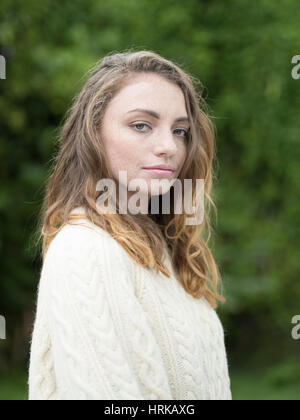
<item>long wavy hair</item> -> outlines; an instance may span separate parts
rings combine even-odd
[[[217,301],[225,302],[225,297],[218,293],[218,285],[222,283],[220,272],[208,244],[211,237],[212,227],[210,221],[211,204],[216,211],[211,192],[214,176],[213,165],[215,157],[215,128],[208,112],[208,106],[203,96],[203,86],[198,79],[186,73],[180,66],[152,51],[146,50],[137,51],[127,50],[122,53],[109,54],[100,60],[89,72],[88,79],[78,95],[74,99],[59,130],[58,150],[53,159],[51,170],[46,180],[45,193],[38,220],[38,242],[42,241],[42,257],[44,261],[47,250],[54,236],[66,225],[77,219],[84,217],[108,232],[126,251],[137,264],[154,269],[170,277],[169,269],[163,264],[162,257],[166,243],[175,275],[186,291],[195,298],[205,297],[213,308],[217,308]],[[184,211],[180,214],[174,214],[174,191],[170,191],[171,198],[169,214],[156,214],[151,216],[144,214],[100,214],[97,208],[97,200],[100,194],[95,187],[99,179],[113,179],[103,147],[99,128],[108,103],[133,75],[140,72],[154,73],[177,85],[182,89],[190,122],[187,145],[187,157],[178,178],[183,183],[183,179],[191,179],[193,187],[193,204],[196,200],[196,179],[204,179],[204,215],[200,224],[190,225],[186,224],[186,215]],[[84,215],[69,214],[75,207],[84,207]]]

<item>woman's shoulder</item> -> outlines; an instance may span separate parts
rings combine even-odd
[[[74,276],[81,279],[82,284],[87,283],[93,278],[101,274],[104,280],[107,281],[112,277],[121,277],[124,273],[128,274],[129,278],[134,278],[134,264],[129,255],[118,241],[114,239],[111,235],[99,226],[84,218],[80,218],[63,226],[50,243],[43,262],[42,272],[47,278],[47,287],[56,290],[58,280],[61,285],[70,282],[70,277]]]
[[[117,251],[118,249],[117,243],[108,232],[83,216],[83,217],[69,222],[62,227],[55,235],[50,244],[46,255],[50,258],[57,257],[68,254],[77,255],[79,259],[80,257],[90,252],[99,250],[104,247],[106,249]],[[74,213],[73,209],[72,213]]]

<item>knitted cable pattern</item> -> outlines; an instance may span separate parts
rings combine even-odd
[[[36,305],[37,308],[33,334],[31,340],[31,356],[28,381],[29,389],[29,399],[34,399],[31,397],[35,396],[37,400],[55,400],[59,399],[57,392],[54,370],[53,356],[51,350],[51,343],[46,321],[45,313],[46,303],[44,293],[44,282],[40,280],[39,287],[38,297]],[[41,280],[46,277],[47,265],[44,265],[42,269]]]
[[[159,278],[150,271],[145,275],[140,274],[139,280],[142,284],[139,297],[143,305],[145,311],[151,313],[154,330],[161,348],[164,361],[168,371],[175,399],[195,399],[200,400],[231,399],[230,385],[223,330],[219,317],[204,298],[195,300],[190,294],[186,293],[175,277],[173,269],[169,261],[166,262],[172,275],[171,279]]]
[[[132,261],[124,249],[102,229],[85,220],[86,226],[68,224],[59,232],[51,243],[45,259],[39,285],[36,318],[33,331],[30,355],[29,378],[29,399],[102,400],[219,399],[231,399],[230,384],[222,324],[216,313],[204,299],[196,300],[184,290],[175,277],[169,258],[166,253],[166,263],[171,272],[171,278],[139,266]]]

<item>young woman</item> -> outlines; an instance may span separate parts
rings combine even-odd
[[[36,315],[32,336],[29,372],[29,398],[48,400],[116,400],[120,399],[193,400],[232,399],[223,328],[216,312],[217,302],[226,300],[217,290],[221,279],[217,265],[207,245],[211,230],[209,218],[213,172],[214,144],[214,127],[207,114],[205,103],[196,87],[197,80],[188,75],[176,64],[151,51],[129,51],[104,57],[92,72],[81,92],[76,98],[61,131],[60,146],[48,184],[41,215],[40,237],[43,241],[43,263],[38,291]],[[174,192],[173,183],[177,179],[184,185],[184,179],[204,181],[204,217],[199,224],[186,223],[188,217],[183,204],[181,213],[174,212],[174,202],[184,201],[184,196]],[[99,204],[99,180],[112,180],[116,187],[116,212],[106,212]],[[170,212],[151,213],[151,202],[170,194]],[[132,211],[133,190],[126,187],[131,181],[139,183],[141,212]],[[119,191],[127,192],[127,212],[120,212]],[[145,169],[168,164],[173,171]],[[170,182],[157,186],[150,181],[163,179]],[[126,184],[118,175],[126,170]],[[193,204],[197,191],[193,188]]]

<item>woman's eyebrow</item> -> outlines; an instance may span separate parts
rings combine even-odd
[[[146,113],[158,119],[160,118],[160,116],[157,112],[150,110],[138,108],[131,110],[126,113],[128,113],[137,112]],[[185,117],[180,117],[175,119],[174,122],[182,122],[184,121],[189,122],[189,118],[184,116]]]

